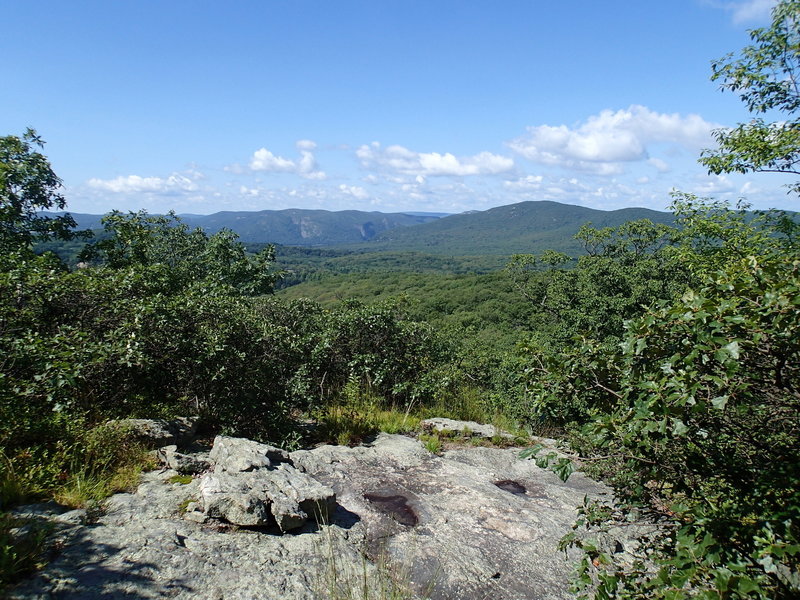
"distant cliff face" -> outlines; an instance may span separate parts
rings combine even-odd
[[[309,240],[319,239],[322,235],[322,229],[319,223],[308,217],[304,217],[299,220],[299,234],[302,239]]]

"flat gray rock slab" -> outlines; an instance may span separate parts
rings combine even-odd
[[[290,454],[294,466],[336,491],[337,505],[326,527],[310,522],[290,534],[187,520],[178,509],[200,496],[198,479],[187,485],[168,482],[174,471],[147,473],[135,494],[119,494],[109,499],[106,513],[93,525],[66,524],[63,552],[38,575],[11,592],[12,599],[77,598],[91,600],[103,598],[298,599],[326,598],[332,586],[351,590],[338,596],[361,598],[360,587],[365,579],[372,591],[392,584],[379,565],[388,564],[400,586],[411,586],[420,598],[479,600],[569,600],[568,581],[572,565],[557,548],[558,540],[569,531],[584,497],[608,496],[609,489],[577,473],[566,484],[531,461],[518,459],[518,450],[465,447],[434,456],[412,438],[382,434],[372,444],[353,448],[328,446]]]
[[[312,527],[295,535],[281,535],[274,532],[231,528],[217,525],[200,525],[181,518],[179,507],[198,493],[196,482],[186,485],[168,483],[174,471],[147,473],[136,494],[117,494],[109,500],[106,514],[91,526],[73,526],[65,537],[65,547],[62,553],[34,578],[11,591],[9,597],[15,599],[154,599],[169,598],[211,600],[311,600],[323,597],[327,584],[327,559],[333,547],[339,560],[354,564],[363,564],[358,548],[344,541],[345,529],[337,527],[323,530]]]
[[[333,487],[340,505],[359,519],[357,526],[373,559],[380,561],[384,555],[404,569],[418,591],[436,599],[483,599],[504,600],[573,598],[567,588],[572,565],[557,547],[561,537],[570,531],[584,497],[610,497],[610,489],[576,472],[566,484],[551,472],[537,467],[533,461],[518,459],[519,450],[469,447],[448,451],[441,457],[430,454],[415,441],[405,437],[382,434],[369,446],[351,448],[330,446],[290,454],[296,466],[306,469],[314,478]]]

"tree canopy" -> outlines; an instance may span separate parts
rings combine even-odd
[[[800,175],[800,118],[797,113],[800,106],[800,89],[797,84],[800,73],[800,0],[781,0],[773,10],[771,27],[753,29],[750,33],[753,44],[743,48],[739,55],[730,54],[714,62],[712,80],[721,82],[722,89],[738,93],[750,112],[757,116],[750,121],[729,129],[718,129],[714,134],[719,147],[703,151],[701,161],[713,174],[725,173],[772,172]],[[800,182],[789,185],[791,191],[800,193]],[[773,114],[776,120],[770,122],[763,117]]]
[[[66,205],[66,200],[60,192],[62,182],[53,171],[47,158],[35,149],[43,148],[44,141],[29,127],[21,137],[13,136],[0,137],[0,251],[28,250],[34,241],[52,238],[69,239],[75,237],[75,222],[69,214],[56,217],[43,216],[38,212],[54,208],[62,211]]]

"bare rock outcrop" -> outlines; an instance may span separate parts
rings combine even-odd
[[[63,552],[33,579],[11,591],[11,598],[124,598],[324,599],[337,589],[339,597],[357,597],[365,583],[370,589],[405,588],[407,597],[515,600],[530,599],[567,600],[571,562],[557,548],[559,539],[569,531],[585,495],[595,499],[610,494],[608,489],[578,473],[565,484],[553,474],[517,457],[520,450],[465,446],[433,456],[414,438],[381,434],[372,443],[357,447],[326,446],[289,453],[265,449],[251,441],[223,438],[213,453],[214,470],[183,485],[173,469],[146,474],[136,493],[114,495],[107,503],[105,513],[92,524],[68,523],[61,528]],[[243,498],[238,510],[248,517],[259,513],[262,525],[233,526],[232,520],[246,521],[220,509],[215,486],[267,499],[257,510]],[[315,523],[314,511],[328,500],[328,525]]]
[[[321,523],[327,520],[336,502],[335,495],[332,489],[319,483],[308,475],[295,469],[287,453],[280,449],[246,439],[217,436],[209,456],[214,472],[204,474],[198,483],[199,497],[198,507],[206,516],[219,519],[241,526],[268,526],[274,523],[283,532],[302,527],[309,518]]]

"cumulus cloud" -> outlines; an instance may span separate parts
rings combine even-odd
[[[319,180],[326,179],[326,174],[319,169],[313,151],[317,147],[316,143],[310,140],[300,140],[295,143],[300,155],[298,159],[289,159],[275,154],[263,146],[254,152],[248,165],[248,170],[255,172],[286,173],[292,173],[307,179]],[[239,165],[231,165],[225,169],[236,174],[246,171]]]
[[[368,198],[369,196],[365,189],[359,186],[350,186],[343,184],[339,184],[339,190],[345,194],[353,197],[359,200],[363,200]]]
[[[542,175],[526,175],[528,176],[521,177],[515,180],[508,180],[504,182],[504,187],[513,190],[537,190],[542,187],[543,177]]]
[[[257,171],[293,171],[297,168],[294,161],[277,156],[265,148],[261,148],[255,152],[249,164],[250,169]]]
[[[143,193],[168,194],[197,191],[198,187],[195,180],[202,178],[202,174],[193,171],[188,174],[174,173],[166,177],[144,177],[137,175],[120,176],[113,179],[90,178],[86,184],[91,188],[103,191],[121,194],[132,193]]]
[[[532,161],[544,164],[588,171],[603,175],[613,175],[622,172],[624,163],[650,159],[648,148],[653,145],[666,143],[685,147],[694,151],[712,143],[710,132],[717,126],[693,114],[687,115],[658,113],[638,104],[627,109],[615,111],[605,110],[574,127],[544,125],[528,127],[526,134],[508,142],[509,147],[522,156]],[[667,164],[654,158],[653,166],[660,170]]]
[[[505,156],[484,152],[468,157],[457,157],[450,153],[419,153],[398,145],[394,145],[384,148],[377,142],[367,145],[363,145],[357,149],[356,154],[364,168],[387,170],[414,177],[418,183],[422,183],[426,177],[451,176],[494,175],[510,171],[515,167],[513,159]]]

